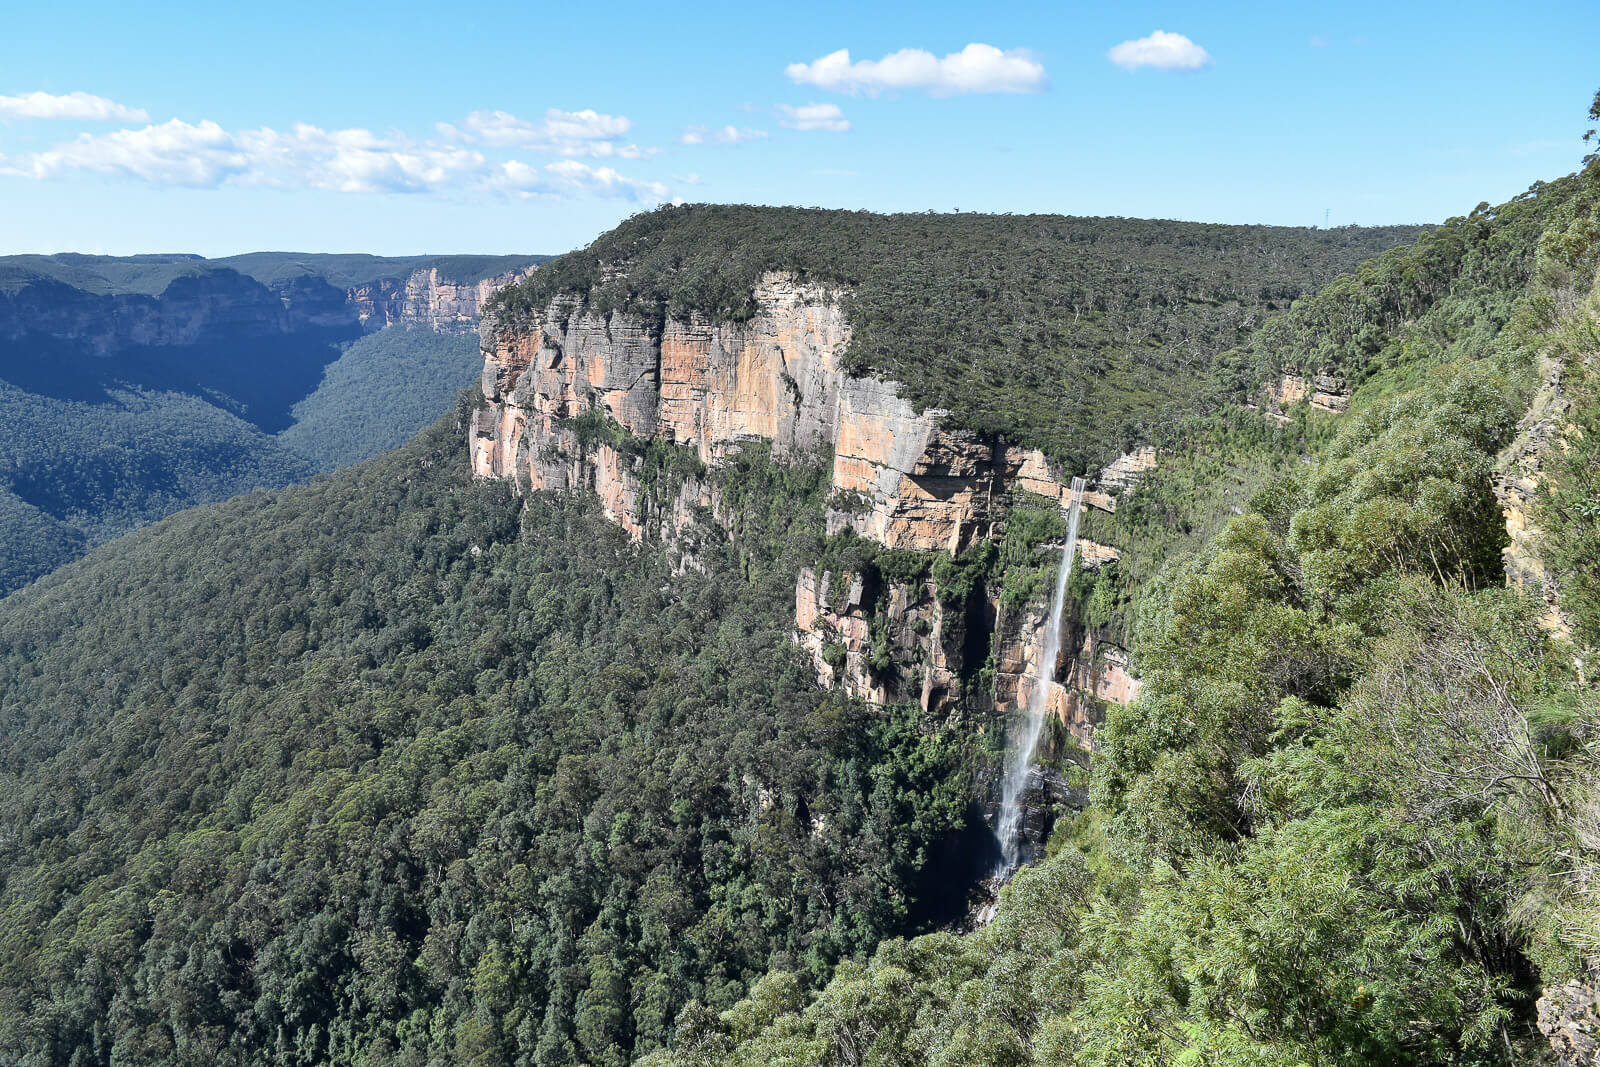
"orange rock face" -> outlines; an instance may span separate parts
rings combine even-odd
[[[767,441],[777,456],[831,449],[833,502],[826,520],[831,533],[849,528],[890,548],[956,552],[999,531],[1015,487],[1067,504],[1069,480],[1041,455],[945,423],[945,412],[916,410],[891,381],[845,374],[841,359],[851,336],[838,293],[771,272],[757,286],[757,314],[743,323],[718,323],[697,315],[656,323],[630,313],[597,314],[576,294],[563,294],[529,322],[483,322],[483,401],[472,420],[472,469],[481,477],[513,478],[527,489],[587,489],[597,494],[607,514],[634,537],[685,537],[695,509],[718,509],[715,491],[691,477],[672,501],[653,501],[642,490],[637,459],[614,448],[602,423],[584,416],[602,414],[636,437],[662,439],[690,448],[711,468],[751,440]],[[915,701],[932,710],[957,703],[978,648],[987,657],[994,604],[946,605],[930,583],[879,590],[862,588],[860,576],[804,572],[796,586],[796,633],[823,682],[875,703]],[[1120,458],[1101,476],[1106,488],[1091,504],[1113,509],[1115,495],[1156,462],[1153,449]],[[1105,666],[1083,680],[1101,700],[1137,690]],[[1116,558],[1115,549],[1084,542],[1086,567]],[[1071,723],[1076,699],[1063,694],[1061,712]],[[976,625],[985,635],[976,645],[966,639]]]
[[[1350,397],[1342,380],[1332,375],[1318,374],[1311,377],[1291,373],[1283,375],[1277,383],[1263,387],[1261,410],[1270,418],[1279,423],[1288,423],[1290,419],[1285,410],[1299,403],[1308,401],[1312,409],[1328,413],[1343,412],[1348,405]]]
[[[1093,731],[1102,718],[1102,704],[1130,704],[1139,696],[1140,682],[1129,673],[1127,651],[1097,638],[1092,632],[1079,628],[1065,635],[1058,663],[1054,664],[1045,709],[1065,723],[1071,733],[1085,749],[1094,750]],[[1042,609],[1000,618],[996,633],[997,643],[995,693],[996,710],[1013,711],[1023,708],[1038,680],[1039,658],[1043,655],[1045,617]]]
[[[917,412],[890,381],[847,376],[840,364],[850,334],[837,293],[776,273],[765,276],[757,290],[758,313],[745,323],[714,323],[697,315],[654,326],[635,314],[590,312],[576,295],[562,296],[529,324],[484,323],[484,402],[474,421],[473,464],[480,477],[513,477],[525,471],[533,488],[560,488],[592,481],[599,487],[629,472],[601,470],[586,457],[565,421],[592,411],[603,412],[636,436],[662,438],[695,448],[703,462],[714,465],[746,440],[769,441],[777,455],[828,448],[834,453],[832,483],[842,503],[829,518],[834,530],[849,527],[892,548],[958,551],[997,521],[997,503],[1014,483],[1059,500],[1066,491],[1040,454],[1003,446],[969,431],[944,426],[940,410]]]

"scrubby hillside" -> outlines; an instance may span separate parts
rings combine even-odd
[[[1590,360],[1600,336],[1600,165],[1439,228],[1289,306],[1294,297],[1410,231],[1288,231],[1103,220],[942,218],[726,208],[667,209],[639,217],[501,300],[483,391],[405,447],[321,480],[182,513],[121,539],[0,602],[0,1059],[22,1063],[1272,1064],[1537,1062],[1539,995],[1585,975],[1595,955],[1600,718],[1588,676],[1597,630],[1592,444],[1600,415]],[[1032,445],[1078,470],[1134,438],[1160,447],[1158,465],[1082,527],[1108,554],[1071,584],[1073,624],[1125,635],[1143,688],[1129,705],[1101,702],[1072,780],[1044,860],[1017,873],[990,924],[961,936],[948,905],[989,843],[975,810],[1006,733],[997,680],[1027,655],[1022,624],[1051,583],[1061,486]],[[854,469],[929,526],[944,507],[952,536],[905,546],[854,529],[865,495],[839,492],[837,457],[750,429],[771,411],[843,409],[853,389],[880,404],[869,424],[916,438]],[[760,280],[806,335],[813,375],[796,382],[777,342],[700,327],[747,318]],[[962,663],[961,690],[893,701],[885,681],[926,653]],[[850,364],[901,380],[917,403],[952,408],[951,423],[898,411],[884,386],[830,363],[847,315]],[[732,337],[759,367],[736,397],[714,395]],[[1349,391],[1312,410],[1321,377]],[[850,631],[806,631],[828,612]]]
[[[451,417],[399,451],[307,486],[186,512],[114,543],[0,603],[0,1059],[21,1063],[372,1063],[404,1053],[444,1062],[616,1062],[660,1044],[686,1000],[728,1005],[774,960],[822,979],[836,960],[906,928],[928,845],[962,818],[965,762],[952,737],[924,730],[914,711],[880,715],[816,689],[787,633],[795,566],[820,551],[819,470],[779,468],[755,455],[723,475],[739,533],[700,544],[692,565],[637,549],[586,498],[517,500],[507,485],[471,483],[459,424]]]
[[[1098,731],[1091,806],[1057,834],[1050,858],[1009,885],[994,922],[979,933],[892,941],[811,996],[794,975],[775,969],[738,1006],[719,1013],[692,1005],[663,1064],[1530,1063],[1549,1053],[1535,1022],[1535,999],[1576,978],[1569,1004],[1593,995],[1600,944],[1600,707],[1585,674],[1594,632],[1593,360],[1600,351],[1600,166],[1493,209],[1482,209],[1326,288],[1259,333],[1238,360],[1265,370],[1337,371],[1362,381],[1348,412],[1311,438],[1316,461],[1266,482],[1195,551],[1175,557],[1143,595],[1135,648],[1145,690]],[[1504,588],[1507,522],[1496,494],[1543,465],[1530,508],[1544,527],[1520,545],[1552,560],[1546,587]],[[1147,520],[1181,468],[1138,489],[1145,510],[1119,516],[1126,531]],[[1167,518],[1203,510],[1206,492],[1195,484]]]

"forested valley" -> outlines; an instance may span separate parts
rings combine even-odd
[[[1143,690],[1096,725],[1084,805],[1060,809],[1045,857],[1015,872],[988,923],[945,911],[952,851],[988,841],[973,801],[993,775],[1003,718],[980,700],[951,716],[826,689],[795,638],[797,574],[839,561],[882,580],[928,576],[956,601],[984,582],[1024,606],[1050,587],[1061,517],[1041,512],[958,554],[885,551],[829,524],[831,458],[747,441],[712,465],[681,443],[634,438],[598,411],[572,419],[585,446],[606,443],[661,503],[692,481],[716,491],[668,536],[629,537],[597,496],[471,477],[465,436],[481,398],[473,391],[404,446],[293,488],[266,488],[172,515],[104,545],[0,600],[0,1063],[57,1064],[1125,1065],[1517,1064],[1550,1062],[1540,997],[1600,986],[1600,711],[1591,674],[1600,633],[1600,161],[1429,229],[1300,231],[1055,217],[889,216],[696,206],[650,211],[502,293],[495,312],[513,322],[574,291],[596,309],[738,322],[762,271],[785,269],[847,291],[853,372],[887,376],[962,429],[1040,448],[1065,471],[1088,471],[1130,444],[1156,445],[1161,464],[1083,530],[1121,556],[1071,581],[1072,618],[1126,641]],[[311,470],[390,441],[427,406],[382,373],[399,365],[441,390],[455,382],[398,335],[378,354],[354,342],[279,434]],[[1262,410],[1282,376],[1323,374],[1350,389],[1345,410]],[[347,390],[383,391],[394,426],[344,421]],[[1525,540],[1511,541],[1506,513],[1525,484]],[[1507,583],[1508,559],[1545,580]]]
[[[411,272],[427,268],[464,285],[498,272],[525,267],[543,257],[420,257],[401,259],[260,253],[213,261],[191,256],[0,256],[0,597],[120,534],[196,504],[220,501],[253,489],[283,487],[399,446],[446,411],[479,368],[474,321],[445,331],[405,322],[363,324],[346,304],[349,291],[392,290]],[[188,328],[170,326],[188,316]]]

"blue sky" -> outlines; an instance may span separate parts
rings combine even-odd
[[[665,200],[808,204],[881,210],[984,210],[1306,224],[1436,221],[1575,169],[1600,66],[1592,62],[1591,3],[1093,4],[420,4],[277,3],[75,3],[68,20],[55,5],[13,5],[0,46],[0,252],[194,251],[213,256],[260,249],[403,253],[560,251],[583,244],[625,216]]]

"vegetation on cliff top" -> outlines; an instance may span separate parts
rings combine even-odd
[[[1510,1064],[1540,1061],[1533,998],[1600,956],[1600,700],[1569,645],[1540,628],[1541,597],[1503,587],[1504,520],[1491,492],[1498,458],[1516,436],[1544,359],[1557,361],[1573,400],[1567,450],[1553,450],[1544,490],[1548,542],[1582,645],[1594,641],[1597,506],[1591,437],[1600,415],[1591,362],[1600,352],[1600,164],[1539,192],[1539,225],[1520,225],[1527,200],[1478,216],[1510,219],[1498,265],[1466,255],[1435,273],[1429,243],[1339,286],[1351,314],[1392,297],[1416,313],[1375,324],[1354,372],[1366,377],[1335,432],[1300,433],[1318,459],[1259,472],[1255,494],[1150,583],[1135,629],[1143,695],[1097,731],[1091,807],[1052,842],[1052,858],[1015,879],[992,926],[966,938],[944,933],[886,944],[812,995],[782,971],[766,975],[740,1004],[721,1013],[691,1005],[657,1064],[1252,1064]],[[1293,315],[1254,350],[1294,366],[1296,332],[1330,304]],[[1168,517],[1211,514],[1196,491]],[[1130,516],[1124,532],[1148,525],[1149,511]]]
[[[121,257],[72,253],[0,256],[0,294],[15,292],[23,286],[41,281],[55,281],[92,294],[159,296],[174,280],[219,271],[234,271],[272,287],[302,277],[320,278],[336,288],[347,288],[383,280],[401,281],[417,270],[437,269],[444,280],[470,284],[486,278],[549,260],[550,256],[430,256],[384,257],[362,254],[260,252],[215,259],[189,254],[151,254]]]
[[[1417,237],[1418,226],[1326,230],[1055,216],[882,214],[791,208],[693,205],[663,208],[631,218],[584,249],[553,260],[529,280],[498,295],[494,303],[512,319],[541,311],[561,291],[580,292],[594,311],[629,310],[650,317],[700,315],[736,321],[754,314],[753,288],[763,272],[782,270],[844,289],[852,334],[848,366],[897,380],[917,406],[950,409],[958,423],[1043,449],[1075,471],[1090,470],[1212,393],[1209,371],[1218,354],[1242,342],[1265,317],[1362,261]]]

